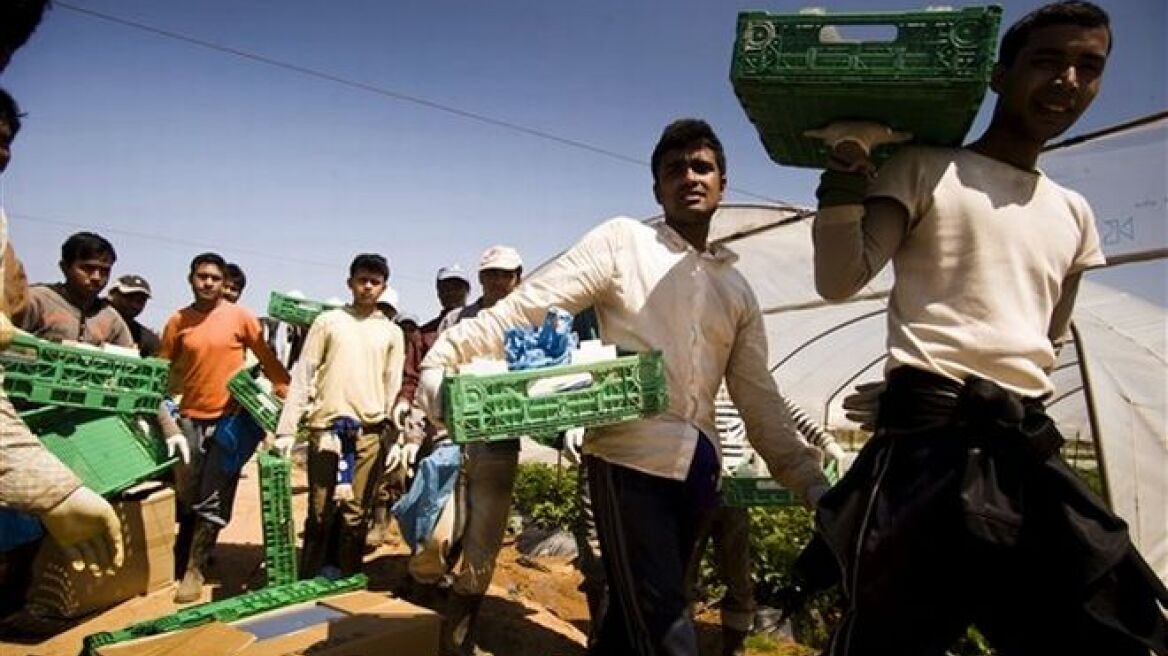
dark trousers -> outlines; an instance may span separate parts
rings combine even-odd
[[[685,572],[700,535],[704,532],[717,503],[718,462],[708,439],[702,436],[686,482],[650,475],[593,457],[586,457],[593,507],[609,590],[609,606],[591,654],[694,656],[698,654],[696,633],[687,603]]]
[[[1127,539],[1126,526],[1104,507],[1056,454],[1061,439],[1036,401],[1022,400],[987,381],[977,380],[963,385],[909,370],[892,376],[882,401],[878,430],[845,478],[822,499],[816,521],[820,534],[840,563],[847,611],[826,652],[832,655],[940,656],[972,623],[1002,656],[1079,655],[1146,656],[1150,647],[1163,647],[1165,621],[1156,599],[1164,590]]]

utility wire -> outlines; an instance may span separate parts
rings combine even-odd
[[[215,43],[181,33],[156,27],[143,23],[56,0],[54,6],[94,18],[242,58],[269,66],[338,84],[400,101],[414,104],[445,113],[579,149],[626,163],[646,167],[649,162],[578,140],[441,103],[420,97],[346,78],[330,73],[275,59],[267,56]],[[787,204],[773,198],[735,187],[727,187],[731,191],[758,200],[782,206]]]

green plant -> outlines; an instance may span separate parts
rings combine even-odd
[[[550,530],[570,530],[578,514],[577,493],[577,470],[573,468],[565,468],[533,463],[526,463],[519,466],[516,478],[513,497],[513,510],[526,518],[537,527]]]

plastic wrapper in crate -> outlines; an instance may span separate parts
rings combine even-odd
[[[245,368],[236,373],[229,381],[227,387],[232,396],[264,430],[271,432],[275,431],[283,405],[282,401],[273,395],[263,390],[249,374]]]
[[[7,348],[0,351],[0,365],[4,370],[4,388],[10,398],[37,404],[71,407],[128,414],[157,412],[162,401],[170,366],[166,360],[108,353],[95,348],[59,344],[24,334],[18,334]]]
[[[290,583],[297,580],[295,533],[290,472],[291,463],[287,459],[262,452],[257,459],[260,481],[260,493],[267,586]]]
[[[792,491],[782,486],[771,477],[755,477],[723,476],[722,482],[723,505],[737,507],[764,506],[791,506],[800,502],[796,494]],[[833,485],[839,478],[838,462],[833,459],[825,463],[824,474]]]
[[[30,429],[51,452],[76,474],[87,487],[104,496],[110,496],[156,476],[171,466],[176,460],[166,458],[164,447],[153,424],[144,419],[117,415],[106,414],[84,409],[49,407],[25,412],[20,415]]]
[[[453,440],[459,443],[508,439],[526,435],[549,444],[559,432],[573,428],[621,423],[656,414],[666,409],[668,402],[663,359],[658,351],[587,364],[560,366],[490,375],[454,375],[445,380],[444,409],[445,424]],[[549,384],[553,379],[570,380],[581,384],[543,395],[532,391]]]
[[[730,77],[741,106],[757,129],[769,156],[779,164],[822,168],[828,159],[824,142],[802,134],[838,120],[872,120],[915,134],[915,142],[952,147],[961,144],[980,107],[990,76],[1001,13],[999,6],[881,13],[787,14],[748,12],[739,13]],[[849,31],[868,32],[887,28],[896,35],[890,40],[849,39]],[[884,146],[872,153],[877,162],[887,157],[894,146]]]

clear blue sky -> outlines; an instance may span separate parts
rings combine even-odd
[[[797,204],[812,205],[816,173],[772,164],[731,90],[728,73],[738,10],[792,11],[803,4],[711,0],[550,2],[543,0],[497,2],[429,0],[323,2],[319,0],[65,0],[58,3],[0,81],[29,113],[1,187],[13,237],[33,281],[57,281],[59,244],[76,229],[93,229],[113,240],[120,254],[115,273],[143,273],[157,290],[145,322],[157,325],[189,299],[185,267],[196,252],[216,249],[250,274],[244,303],[262,314],[270,289],[300,289],[312,297],[348,296],[343,285],[348,263],[358,251],[388,254],[404,308],[427,317],[436,309],[432,280],[437,267],[455,261],[473,271],[480,251],[494,243],[515,245],[532,268],[610,215],[646,217],[656,213],[648,167],[541,137],[240,57],[78,12],[71,5],[586,144],[635,160],[646,161],[663,125],[687,114],[709,119],[726,144],[731,187]],[[1112,15],[1116,42],[1100,96],[1071,136],[1166,109],[1168,5],[1164,0],[1103,2]],[[849,1],[820,4],[832,11],[919,8],[923,3]],[[1041,2],[1006,2],[1003,25],[1008,25]],[[990,99],[973,130],[984,127]],[[754,198],[732,191],[729,202]]]

